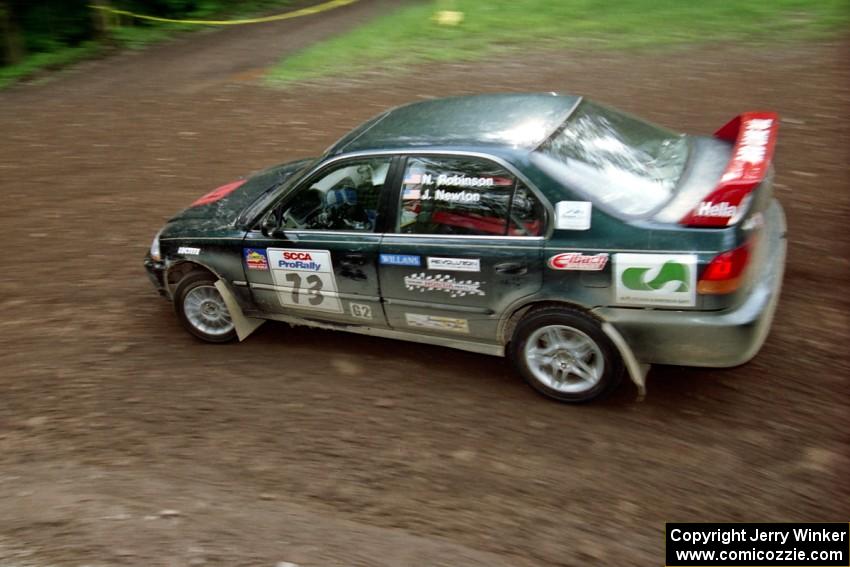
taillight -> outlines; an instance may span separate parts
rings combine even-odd
[[[745,271],[750,259],[750,242],[732,250],[724,252],[716,256],[709,264],[703,273],[698,283],[697,292],[704,294],[726,294],[736,291],[744,280]]]

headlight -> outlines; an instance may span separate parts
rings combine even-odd
[[[159,238],[162,230],[158,231],[153,239],[150,249],[150,255],[153,260],[157,261],[161,261],[160,245]]]

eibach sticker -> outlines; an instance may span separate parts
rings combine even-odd
[[[609,256],[606,252],[593,255],[586,255],[582,253],[574,252],[568,252],[555,255],[550,258],[548,262],[549,269],[558,270],[593,271],[600,271],[604,269],[608,262]]]

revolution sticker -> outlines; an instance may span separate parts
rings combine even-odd
[[[269,269],[266,253],[264,249],[245,248],[243,252],[246,265],[248,269],[255,270],[263,270],[265,271]]]
[[[609,256],[607,253],[601,253],[594,255],[586,255],[582,253],[572,252],[567,253],[562,253],[551,257],[548,262],[548,266],[552,269],[557,270],[596,271],[600,271],[604,269],[607,264]]]
[[[469,329],[468,320],[420,314],[406,313],[405,316],[407,325],[411,327],[430,329],[460,333],[469,333]]]
[[[451,271],[476,272],[480,271],[480,259],[451,258],[427,257],[427,265],[428,269]]]
[[[326,250],[282,249],[268,248],[267,254],[274,284],[281,288],[277,294],[282,305],[286,307],[343,313],[343,309],[339,298],[330,252]]]
[[[696,305],[696,276],[697,256],[692,254],[645,254],[619,253],[614,256],[616,300],[617,304],[676,307],[691,307]]]
[[[485,292],[479,288],[484,282],[468,280],[458,280],[453,276],[446,274],[428,275],[424,273],[413,274],[404,278],[404,284],[409,291],[419,290],[420,292],[431,291],[442,291],[449,294],[452,297],[464,297],[468,295],[486,296]]]

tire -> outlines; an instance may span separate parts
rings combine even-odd
[[[509,347],[510,356],[516,369],[533,388],[545,396],[561,401],[577,403],[589,401],[611,393],[619,384],[625,369],[617,349],[604,332],[596,319],[576,309],[562,308],[546,308],[528,313],[517,325]]]
[[[214,285],[216,278],[208,272],[194,271],[186,275],[177,285],[174,297],[174,306],[178,319],[187,331],[201,340],[212,343],[225,343],[236,339],[236,330],[223,299]]]

